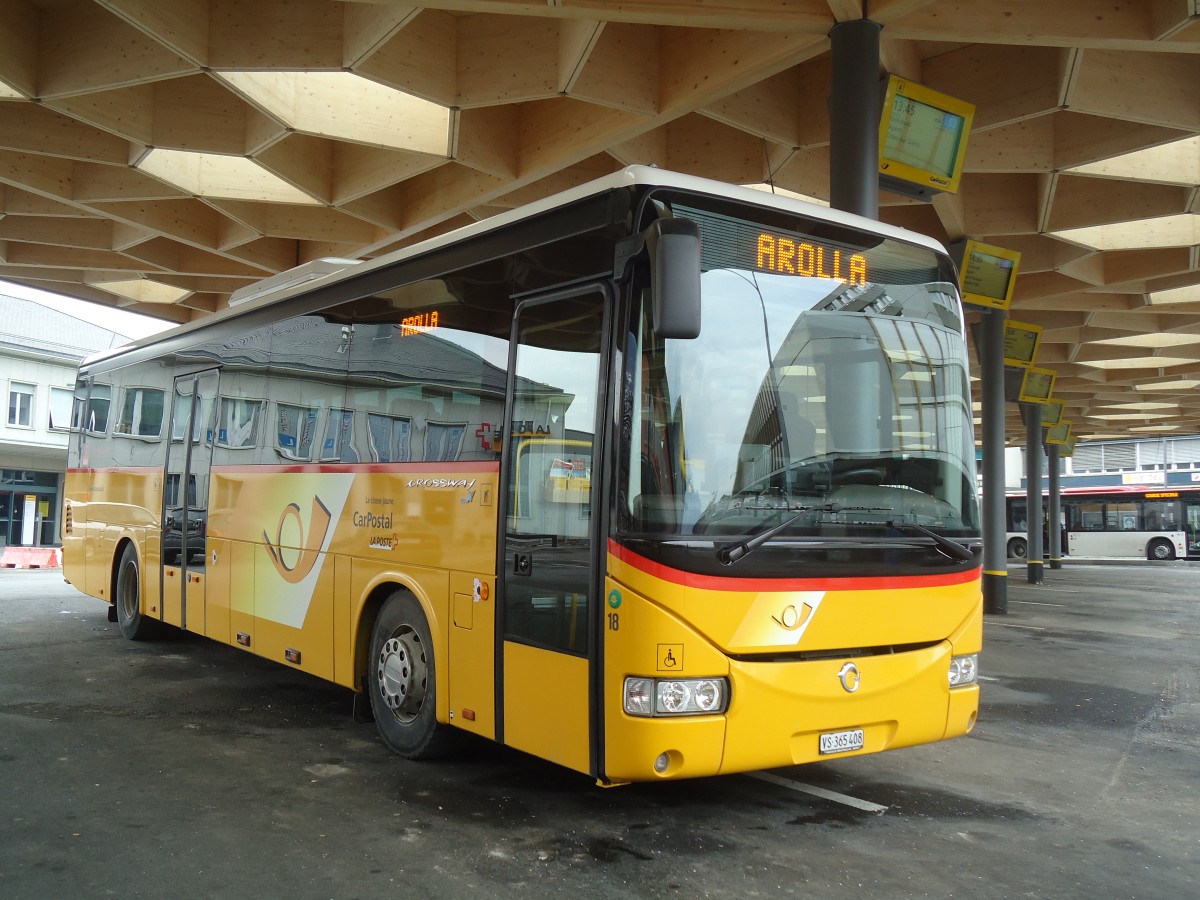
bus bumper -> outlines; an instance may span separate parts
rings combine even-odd
[[[948,642],[930,648],[892,655],[789,663],[735,663],[731,665],[732,688],[724,755],[720,771],[726,773],[806,763],[846,756],[854,756],[936,741],[963,733],[973,727],[978,706],[977,686],[950,689],[946,680],[952,648]],[[852,661],[858,673],[853,680],[839,675],[848,661]],[[836,749],[822,751],[822,734]]]

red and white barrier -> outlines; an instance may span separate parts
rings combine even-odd
[[[61,557],[59,548],[23,547],[8,546],[4,548],[3,553],[0,557],[0,567],[17,568],[61,568]]]

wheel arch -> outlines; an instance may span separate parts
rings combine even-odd
[[[436,664],[434,668],[435,676],[436,717],[439,722],[448,722],[448,641],[446,635],[446,609],[440,609],[417,581],[400,573],[382,573],[367,584],[353,627],[354,640],[353,657],[353,689],[357,692],[364,691],[364,680],[368,672],[371,635],[375,621],[386,600],[398,591],[405,591],[417,602],[426,618],[432,640]],[[447,578],[443,594],[446,598],[442,606],[449,604],[448,593],[449,583]]]
[[[144,571],[143,556],[137,540],[132,535],[123,534],[117,540],[114,546],[114,550],[110,563],[107,600],[110,605],[116,605],[117,582],[120,566],[126,547],[132,546],[138,566],[139,578]]]

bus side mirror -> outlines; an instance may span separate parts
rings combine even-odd
[[[700,234],[697,224],[687,219],[657,219],[644,235],[650,263],[652,288],[652,326],[655,334],[662,338],[693,339],[698,337],[701,329],[700,284],[701,269]]]

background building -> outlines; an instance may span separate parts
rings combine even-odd
[[[47,546],[58,544],[58,521],[70,425],[76,368],[80,360],[91,353],[130,342],[127,336],[32,301],[0,294],[0,389],[6,399],[5,414],[0,423],[0,548],[9,545]]]
[[[1188,435],[1081,443],[1076,446],[1073,456],[1059,459],[1060,483],[1062,487],[1108,487],[1124,485],[1165,486],[1200,486],[1200,436]],[[1006,484],[1010,489],[1025,488],[1026,448],[1006,448]],[[1043,484],[1046,485],[1046,460],[1043,456],[1042,466]]]

